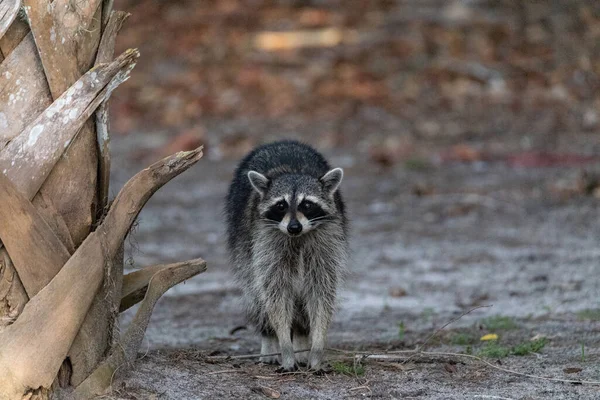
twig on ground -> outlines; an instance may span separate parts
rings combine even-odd
[[[291,377],[285,377],[285,379],[283,379],[280,375],[276,376],[268,375],[270,376],[260,375],[253,375],[252,377],[256,379],[263,380],[274,381],[278,381],[278,383],[281,383],[286,382],[295,381],[295,378]]]
[[[524,373],[497,366],[478,356],[468,354],[447,352],[429,352],[417,350],[413,350],[391,351],[385,354],[365,354],[365,352],[355,352],[336,349],[327,349],[338,352],[342,352],[348,354],[354,353],[356,357],[362,360],[370,360],[377,361],[382,360],[387,362],[396,361],[407,361],[416,355],[420,355],[434,357],[441,357],[439,356],[466,358],[476,360],[492,368],[503,372],[535,379],[576,384],[600,385],[600,381],[596,381],[574,380],[558,378],[546,377]],[[411,356],[407,358],[401,355],[410,355]]]
[[[374,361],[383,360],[388,362],[396,360],[405,360],[405,358],[397,355],[405,354],[411,357],[418,355],[437,357],[443,356],[450,357],[469,358],[480,362],[494,369],[511,374],[536,379],[558,382],[587,385],[600,385],[600,381],[574,380],[539,376],[520,372],[497,366],[478,356],[466,354],[447,352],[429,352],[417,350],[409,350],[391,351],[384,354],[376,354],[371,352],[359,351],[353,351],[331,348],[326,349],[330,351],[351,355],[358,357],[362,360],[372,360]],[[231,359],[244,359],[257,358],[261,356],[260,354],[246,354],[248,355],[230,356],[214,356],[208,358]],[[310,374],[310,371],[297,371],[270,375],[267,376],[273,376],[306,374]],[[217,371],[207,374],[214,374],[230,372],[244,372],[240,369],[230,370]],[[280,355],[280,353],[273,353],[266,356],[271,356]],[[300,350],[299,352],[303,352],[308,350]]]
[[[295,375],[313,375],[313,371],[307,370],[296,370],[298,371],[282,372],[278,372],[275,374],[270,374],[270,376],[276,376]]]
[[[371,391],[370,387],[365,384],[365,385],[360,386],[348,389],[348,391],[366,390],[368,390],[370,393]]]
[[[439,328],[429,335],[425,341],[422,346],[418,347],[415,355],[410,357],[402,363],[408,363],[410,360],[424,349],[425,349],[430,340],[443,330],[448,326],[459,320],[466,315],[478,309],[485,308],[489,308],[494,305],[481,305],[483,306],[478,306],[470,309],[463,313],[459,316],[451,320]]]
[[[232,355],[222,356],[207,356],[206,358],[211,360],[215,360],[244,359],[250,359],[254,358],[276,356],[281,355],[281,353],[277,353],[265,354],[265,355],[258,353],[241,355],[237,355],[231,356]],[[305,349],[301,350],[297,350],[293,352],[295,353],[307,352],[311,349]]]
[[[577,384],[596,385],[600,385],[600,381],[596,381],[574,380],[539,376],[520,372],[497,366],[475,355],[447,352],[431,352],[423,351],[432,338],[448,326],[457,321],[466,315],[478,309],[492,307],[492,305],[484,305],[472,308],[451,320],[430,334],[420,347],[413,350],[408,350],[390,351],[383,354],[377,354],[373,352],[365,351],[351,351],[333,348],[327,348],[328,351],[351,355],[355,362],[358,360],[372,360],[376,361],[381,360],[389,362],[394,361],[402,361],[403,365],[415,358],[419,356],[425,356],[438,357],[442,356],[449,357],[467,358],[478,361],[494,369],[511,374],[536,379],[557,382]],[[242,359],[257,358],[263,356],[260,354],[247,354],[249,355],[227,356],[219,356],[207,357],[210,359]],[[300,371],[281,374],[306,374],[311,372]],[[273,356],[280,355],[280,353],[272,353],[264,356]],[[310,349],[295,351],[295,353],[310,351]],[[366,384],[350,390],[357,390],[366,386]]]

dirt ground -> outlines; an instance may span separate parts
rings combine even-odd
[[[238,0],[198,1],[118,0],[116,4],[133,15],[123,29],[117,51],[139,46],[142,55],[130,81],[111,98],[113,142],[113,194],[140,168],[170,152],[206,144],[206,156],[199,164],[158,192],[143,211],[125,252],[131,268],[201,257],[207,259],[209,271],[171,290],[157,305],[138,361],[124,381],[115,382],[111,399],[325,399],[360,398],[409,399],[600,399],[600,386],[582,382],[600,381],[600,250],[598,246],[600,203],[600,9],[596,1],[521,2],[480,0],[460,1],[353,0],[350,8],[338,0]],[[259,340],[248,330],[229,331],[244,324],[237,288],[233,285],[224,242],[223,201],[236,161],[255,144],[282,137],[303,139],[323,150],[335,166],[346,169],[342,187],[351,219],[351,268],[329,336],[329,352],[330,371],[324,375],[276,374],[274,367],[256,364],[256,359],[227,358],[259,352]],[[341,43],[314,48],[273,51],[263,49],[255,39],[271,32],[286,31],[303,38],[307,30],[332,30],[343,37]],[[535,378],[502,371],[466,356],[432,354],[386,362],[353,358],[353,350],[376,354],[413,350],[426,342],[426,351],[480,356],[496,367],[539,377]],[[449,322],[477,306],[491,306],[477,309],[430,336]],[[497,341],[480,341],[487,334],[498,335]],[[124,327],[136,309],[123,315]]]
[[[499,345],[509,348],[543,336],[548,343],[530,355],[488,359],[493,365],[540,377],[593,381],[600,381],[600,281],[597,276],[600,251],[598,247],[600,202],[592,196],[570,195],[564,188],[578,179],[580,168],[516,168],[500,162],[450,163],[439,166],[396,165],[386,169],[364,160],[364,154],[350,149],[327,152],[333,164],[346,169],[342,190],[348,202],[352,224],[352,249],[351,274],[341,295],[340,308],[329,334],[329,348],[369,351],[379,355],[387,351],[412,350],[443,325],[475,306],[488,305],[461,318],[427,342],[427,351],[478,354],[488,346],[478,339],[489,332],[499,335]],[[258,353],[260,341],[247,329],[230,334],[230,329],[245,324],[227,262],[221,207],[235,161],[211,159],[210,153],[202,162],[158,192],[143,211],[126,253],[134,267],[201,256],[208,261],[209,271],[169,291],[157,305],[146,336],[143,354],[124,382],[115,383],[113,399],[191,399],[236,398],[329,399],[354,398],[419,399],[600,399],[600,386],[550,381],[501,372],[474,360],[450,356],[419,356],[406,363],[363,360],[362,367],[345,375],[338,365],[323,377],[304,374],[277,375],[274,367],[258,365],[254,359],[226,360],[212,357]],[[115,138],[114,191],[143,164],[128,157],[133,150],[161,140],[148,134]],[[332,352],[329,359],[339,359],[341,354]],[[125,325],[133,311],[122,317]]]

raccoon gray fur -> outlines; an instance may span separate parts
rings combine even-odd
[[[298,364],[305,364],[314,370],[320,370],[323,357],[327,331],[333,315],[338,287],[345,271],[348,252],[345,207],[339,188],[344,173],[340,167],[332,169],[323,156],[308,145],[293,141],[280,141],[257,147],[240,162],[229,189],[226,206],[228,243],[235,276],[244,293],[248,319],[262,336],[261,362],[280,363],[284,371],[295,370]],[[281,358],[267,355],[281,352]]]

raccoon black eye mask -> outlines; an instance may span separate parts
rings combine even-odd
[[[308,145],[292,141],[281,141],[258,147],[245,157],[239,165],[229,189],[226,206],[228,242],[235,277],[244,294],[248,318],[262,338],[261,361],[267,363],[280,363],[283,371],[290,371],[304,364],[314,371],[321,368],[327,332],[335,307],[337,289],[345,270],[348,251],[345,207],[339,188],[343,178],[343,169],[331,167],[322,155]],[[269,356],[274,353],[281,356]]]
[[[340,167],[329,171],[318,179],[313,179],[312,185],[307,184],[299,185],[292,190],[293,182],[287,182],[287,193],[280,197],[274,196],[268,202],[264,201],[259,214],[269,226],[280,229],[282,233],[292,236],[299,236],[310,231],[319,225],[328,221],[329,213],[336,212],[327,203],[332,197],[341,183],[343,176],[343,171]],[[256,171],[252,170],[247,174],[250,184],[263,200],[271,194],[271,179]],[[280,191],[285,187],[278,181],[278,186],[274,191]],[[311,191],[310,195],[296,191],[303,189]]]

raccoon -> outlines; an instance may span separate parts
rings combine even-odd
[[[249,322],[255,326],[262,339],[260,361],[274,364],[279,362],[283,371],[294,371],[300,363],[313,370],[320,370],[323,357],[327,332],[334,310],[337,290],[345,271],[348,252],[345,206],[339,188],[344,173],[341,168],[332,168],[321,154],[306,144],[293,141],[280,141],[258,147],[245,157],[238,166],[228,192],[226,207],[228,242],[235,277],[244,294]],[[272,356],[273,353],[281,353],[280,357]]]

